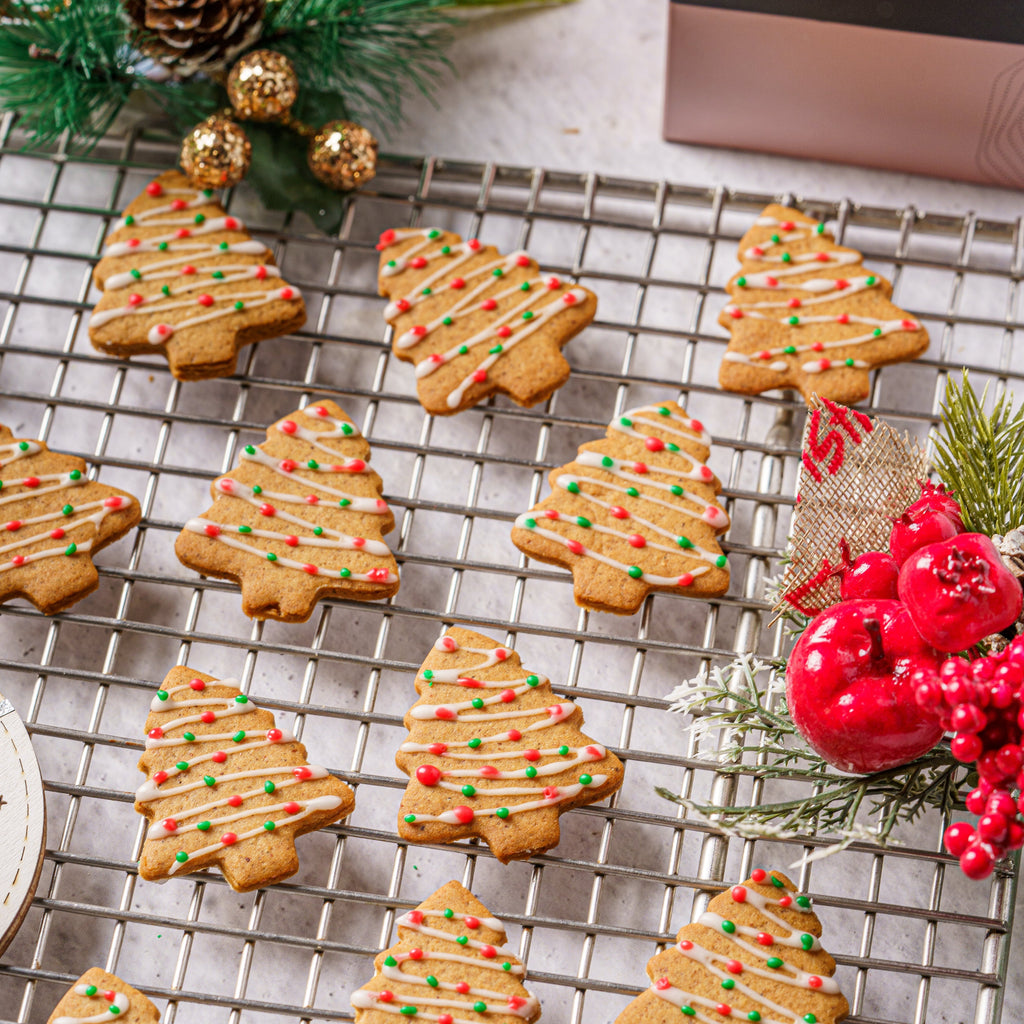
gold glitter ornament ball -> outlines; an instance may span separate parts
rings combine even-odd
[[[183,141],[180,159],[182,169],[196,188],[218,188],[236,184],[244,178],[249,169],[251,158],[251,144],[244,131],[230,119],[214,114],[197,125],[188,133]]]
[[[227,89],[231,104],[235,112],[244,120],[263,121],[278,120],[287,115],[296,100],[298,92],[298,79],[292,63],[287,57],[272,50],[262,49],[248,54],[235,63],[228,76]]]
[[[321,181],[334,189],[349,190],[356,188],[372,180],[376,172],[378,142],[368,130],[358,124],[344,120],[335,120],[324,125],[309,142],[308,163],[315,176]]]

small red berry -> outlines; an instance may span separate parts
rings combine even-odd
[[[954,857],[960,857],[974,839],[976,835],[975,829],[968,822],[959,822],[951,825],[946,829],[943,839],[947,851]]]

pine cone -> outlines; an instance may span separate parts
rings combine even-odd
[[[137,26],[148,33],[142,47],[147,55],[183,74],[191,74],[200,70],[209,72],[225,66],[243,50],[252,46],[258,39],[261,31],[265,0],[124,0],[128,15]]]

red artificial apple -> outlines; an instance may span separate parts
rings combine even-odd
[[[1015,576],[1004,564],[993,542],[984,534],[964,533],[943,542],[928,545],[915,551],[902,566],[898,583],[898,592],[921,636],[935,648],[948,652],[965,651],[984,638],[1005,628],[1017,620],[1024,605],[1024,593]]]
[[[912,553],[923,546],[947,540],[959,534],[961,530],[950,516],[940,510],[915,503],[898,518],[894,522],[890,537],[890,552],[900,567]]]
[[[924,642],[903,605],[894,600],[870,599],[841,602],[820,613],[809,625],[792,651],[786,670],[788,709],[795,725],[814,750],[834,766],[845,772],[868,773],[899,766],[925,753],[940,740],[943,730],[933,715],[917,707],[912,676],[917,669],[937,670],[942,656]]]
[[[840,592],[843,600],[877,598],[896,599],[899,567],[895,559],[886,552],[869,551],[860,555],[848,569],[844,572],[840,582]]]

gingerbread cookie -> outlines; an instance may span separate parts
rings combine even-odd
[[[107,1024],[116,1021],[120,1024],[158,1024],[160,1013],[146,996],[117,977],[99,968],[92,968],[83,975],[61,1000],[48,1020],[48,1024]]]
[[[732,334],[720,371],[721,387],[749,395],[780,388],[796,387],[807,401],[813,393],[848,405],[868,397],[871,368],[915,359],[928,349],[928,334],[917,320],[891,303],[892,285],[883,277],[864,270],[861,252],[837,245],[822,224],[794,209],[770,204],[739,243],[741,270],[725,286],[732,299],[718,319]]]
[[[306,764],[306,748],[290,733],[277,727],[273,713],[262,710],[238,689],[236,681],[197,674],[184,665],[172,668],[154,697],[146,724],[146,748],[138,767],[149,777],[136,793],[136,810],[151,822],[140,858],[140,876],[153,881],[217,866],[235,891],[245,892],[280,881],[298,871],[299,863],[294,843],[297,837],[345,818],[354,808],[353,790],[319,766]]]
[[[394,329],[393,349],[398,358],[416,363],[418,395],[425,409],[434,415],[448,415],[474,406],[497,392],[505,393],[520,405],[531,406],[547,398],[567,381],[571,369],[559,350],[595,318],[596,298],[591,291],[540,271],[536,263],[522,250],[502,256],[494,247],[439,229],[409,229],[386,230],[380,240],[379,291],[390,299],[384,316]]]
[[[795,886],[784,874],[757,869],[747,881],[717,895],[697,921],[682,928],[676,944],[653,957],[646,968],[653,983],[616,1018],[616,1024],[675,1024],[683,1019],[707,1022],[746,1020],[771,1024],[834,1024],[846,1017],[850,1009],[833,976],[836,962],[820,946],[821,925],[807,896],[795,895]]]
[[[519,1024],[540,1018],[540,1002],[524,988],[525,968],[509,947],[504,926],[477,898],[457,881],[448,882],[415,909],[397,919],[398,942],[375,957],[375,978],[351,995],[356,1024],[392,1024],[397,1014],[448,1024],[481,1020],[489,1024]]]
[[[554,493],[515,520],[512,542],[533,559],[567,567],[573,572],[575,602],[585,608],[628,615],[638,610],[650,591],[665,591],[706,598],[725,593],[730,583],[727,561],[715,539],[729,527],[729,518],[715,498],[722,485],[705,464],[712,441],[700,422],[689,417],[677,403],[669,402],[629,410],[608,425],[606,438],[582,445],[575,460],[550,472],[549,481]]]
[[[325,400],[297,411],[268,428],[266,443],[246,446],[232,475],[217,478],[210,488],[216,502],[202,516],[188,520],[174,547],[181,563],[209,576],[235,580],[241,584],[243,609],[248,616],[296,622],[308,619],[316,602],[328,596],[372,600],[393,596],[399,585],[397,563],[381,536],[394,528],[394,517],[381,495],[381,480],[369,465],[370,447],[355,425],[335,403]]]
[[[576,704],[553,693],[547,678],[523,669],[518,654],[485,636],[453,626],[435,645],[415,679],[420,697],[404,718],[410,739],[401,745],[395,762],[411,778],[400,806],[399,835],[412,842],[446,843],[476,835],[482,838],[501,862],[526,858],[555,846],[560,839],[559,814],[601,800],[621,787],[624,769],[617,757],[582,733],[583,714]]]
[[[122,220],[106,240],[105,252],[94,272],[95,285],[104,292],[91,317],[88,332],[95,349],[120,358],[161,349],[177,379],[192,380],[223,376],[233,373],[239,348],[299,329],[307,319],[300,289],[283,281],[269,248],[251,238],[239,218],[227,215],[210,190],[198,191],[176,170],[159,175],[126,209]]]
[[[128,533],[141,519],[140,505],[133,495],[87,478],[87,464],[83,459],[49,450],[46,444],[37,440],[15,439],[8,428],[0,424],[0,531],[0,602],[21,596],[27,599],[45,614],[55,614],[98,588],[98,573],[91,559],[94,553]]]

